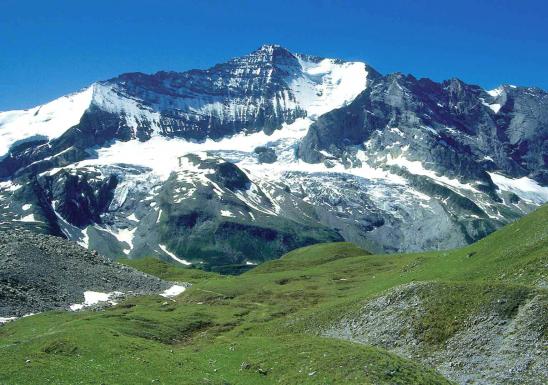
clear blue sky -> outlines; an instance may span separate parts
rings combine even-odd
[[[300,1],[296,0],[250,1],[213,1],[65,0],[0,0],[0,111],[18,108],[27,108],[81,88],[97,80],[107,79],[123,72],[169,70],[182,71],[194,68],[205,68],[233,57],[247,53],[264,43],[278,43],[293,51],[352,60],[364,60],[383,73],[398,71],[439,80],[455,77],[490,88],[502,83],[538,86],[548,90],[548,2],[540,0],[464,0]]]

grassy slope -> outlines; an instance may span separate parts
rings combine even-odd
[[[506,298],[499,311],[511,312],[530,294],[539,290],[540,282],[546,282],[545,268],[548,254],[548,205],[532,214],[472,245],[458,250],[400,255],[371,255],[348,243],[324,244],[297,250],[276,261],[268,262],[240,276],[223,276],[170,266],[156,260],[125,261],[141,269],[167,279],[193,282],[194,286],[171,302],[156,296],[129,299],[120,305],[101,312],[52,312],[22,319],[0,328],[0,384],[66,383],[147,384],[158,378],[158,383],[249,384],[272,383],[292,384],[309,383],[441,384],[445,381],[431,371],[379,349],[314,336],[322,327],[359,307],[363,301],[397,285],[417,281],[435,281],[436,292],[421,319],[413,320],[422,326],[424,341],[437,346],[457,331],[468,315],[477,307],[496,304],[498,298]]]

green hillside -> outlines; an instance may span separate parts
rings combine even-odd
[[[452,338],[473,329],[472,319],[485,319],[486,330],[492,330],[489,319],[513,322],[529,307],[535,306],[535,329],[544,343],[547,337],[546,295],[548,254],[548,208],[547,204],[533,213],[465,248],[448,251],[394,255],[372,255],[348,243],[320,244],[293,251],[278,260],[265,263],[239,276],[225,276],[177,267],[152,259],[123,262],[165,279],[194,283],[192,287],[173,300],[155,296],[132,298],[103,311],[52,312],[24,318],[0,327],[0,384],[272,384],[444,384],[450,382],[428,367],[433,366],[457,382],[461,382],[460,372],[465,371],[467,362],[460,368],[447,367],[445,356],[451,347]],[[364,309],[397,309],[385,315],[406,328],[405,337],[417,347],[361,343],[374,339],[374,335],[346,335],[343,326],[359,320],[375,322],[364,316]],[[535,356],[530,367],[523,369],[524,383],[546,383]],[[386,350],[392,350],[409,358],[403,358]]]

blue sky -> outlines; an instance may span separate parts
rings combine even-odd
[[[194,68],[205,68],[233,57],[248,53],[264,43],[278,43],[293,51],[329,57],[365,61],[384,74],[397,71],[438,80],[455,77],[490,88],[502,83],[537,86],[548,90],[548,2],[539,0],[455,0],[309,1],[287,0],[265,1],[146,1],[132,0],[46,1],[0,0],[0,111],[18,108],[27,108],[79,89],[97,80],[107,79],[124,72],[169,70],[182,71]]]

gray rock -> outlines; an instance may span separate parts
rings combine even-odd
[[[0,316],[6,317],[17,316],[59,308],[66,309],[71,304],[84,303],[84,291],[94,291],[107,293],[117,291],[129,294],[142,294],[159,293],[172,286],[172,284],[109,260],[97,253],[91,252],[72,242],[56,237],[38,234],[25,230],[16,232],[0,231],[0,304]]]
[[[485,306],[470,315],[464,326],[440,346],[433,346],[424,342],[420,337],[420,332],[413,321],[420,318],[424,313],[424,300],[430,296],[439,295],[436,284],[428,283],[411,283],[391,290],[368,302],[355,314],[349,314],[323,331],[323,335],[381,347],[434,368],[447,378],[459,384],[471,383],[484,385],[497,384],[505,385],[518,384],[544,385],[548,379],[548,359],[542,351],[546,344],[546,338],[541,331],[547,327],[547,299],[545,294],[541,292],[527,298],[520,305],[515,314],[507,314],[498,311],[492,306]]]
[[[276,162],[277,158],[275,151],[271,148],[261,146],[254,149],[254,153],[257,154],[258,159],[260,163],[272,163]]]

